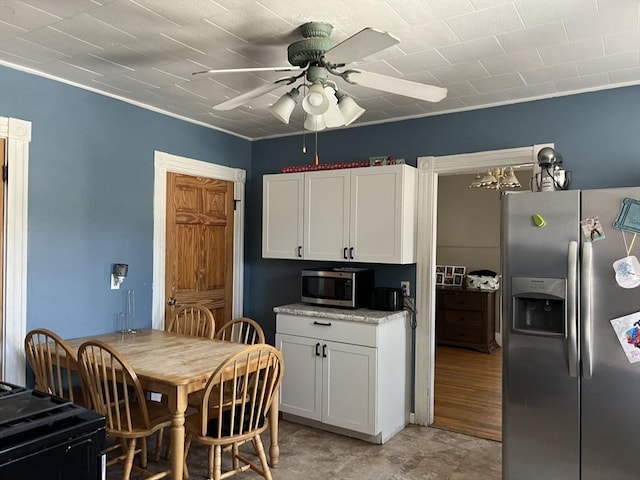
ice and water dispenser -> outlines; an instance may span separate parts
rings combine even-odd
[[[547,336],[565,336],[566,322],[566,280],[561,278],[521,277],[511,277],[511,290],[513,311],[512,320],[512,330],[516,333]]]

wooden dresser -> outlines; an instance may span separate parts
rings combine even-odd
[[[489,290],[474,290],[457,287],[438,287],[436,294],[436,338],[438,344],[470,348],[489,353],[493,352],[497,347],[495,340],[495,310],[496,292]]]

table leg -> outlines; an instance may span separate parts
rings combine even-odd
[[[279,392],[277,388],[274,394],[272,406],[269,412],[270,447],[269,451],[270,465],[273,468],[277,467],[279,463],[279,447],[278,443],[279,415]]]
[[[171,464],[172,478],[175,480],[182,480],[184,469],[184,452],[185,430],[184,426],[185,420],[185,413],[187,406],[187,392],[181,388],[179,386],[174,393],[169,396],[169,408],[172,415],[171,428]]]

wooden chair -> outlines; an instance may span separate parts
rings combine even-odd
[[[166,329],[166,331],[187,335],[213,339],[215,332],[215,319],[213,313],[207,308],[199,304],[187,304],[178,308]]]
[[[283,356],[279,350],[267,344],[258,344],[247,347],[240,352],[229,357],[216,369],[207,382],[198,412],[187,416],[185,423],[187,435],[185,445],[185,479],[189,478],[187,463],[188,452],[194,435],[198,442],[209,446],[208,479],[219,480],[249,469],[253,470],[267,480],[272,478],[260,435],[268,426],[268,413],[272,405],[273,397],[279,386],[284,370]],[[239,451],[238,445],[249,441],[250,440],[261,465],[243,456]],[[221,468],[222,449],[231,446],[232,470],[222,473]]]
[[[146,438],[165,427],[170,427],[171,415],[164,405],[146,400],[145,393],[135,372],[127,362],[114,348],[100,341],[87,341],[80,346],[78,352],[78,365],[94,410],[106,417],[106,433],[123,442],[123,453],[107,461],[108,466],[119,462],[123,463],[123,480],[129,480],[132,469],[141,473],[148,479],[161,479],[171,474],[170,470],[156,473],[146,471],[147,459]],[[136,453],[140,453],[140,466],[132,464]],[[138,439],[141,439],[141,448],[136,448]]]
[[[224,324],[216,333],[214,338],[216,339],[238,343],[243,343],[248,345],[265,343],[265,336],[263,331],[259,324],[254,320],[247,317],[240,317],[231,320],[231,321]]]
[[[62,338],[52,331],[43,328],[31,330],[25,337],[25,350],[27,360],[35,375],[35,389],[50,394],[63,398],[80,405],[88,407],[88,397],[84,391],[78,373],[78,367],[74,353]]]

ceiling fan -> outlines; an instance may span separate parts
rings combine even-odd
[[[302,103],[306,116],[304,128],[317,131],[327,127],[348,125],[361,116],[365,111],[332,80],[329,75],[337,76],[349,84],[359,85],[424,101],[437,102],[446,97],[448,89],[365,71],[355,68],[344,68],[349,64],[399,43],[399,39],[386,32],[367,27],[338,44],[329,38],[334,26],[324,22],[307,22],[300,27],[302,39],[289,45],[287,50],[290,66],[224,69],[213,69],[193,73],[193,75],[268,71],[281,72],[292,72],[292,74],[239,95],[214,106],[213,109],[221,111],[234,109],[253,99],[286,85],[300,84],[284,95],[269,108],[272,114],[287,124],[303,87],[307,90]]]

